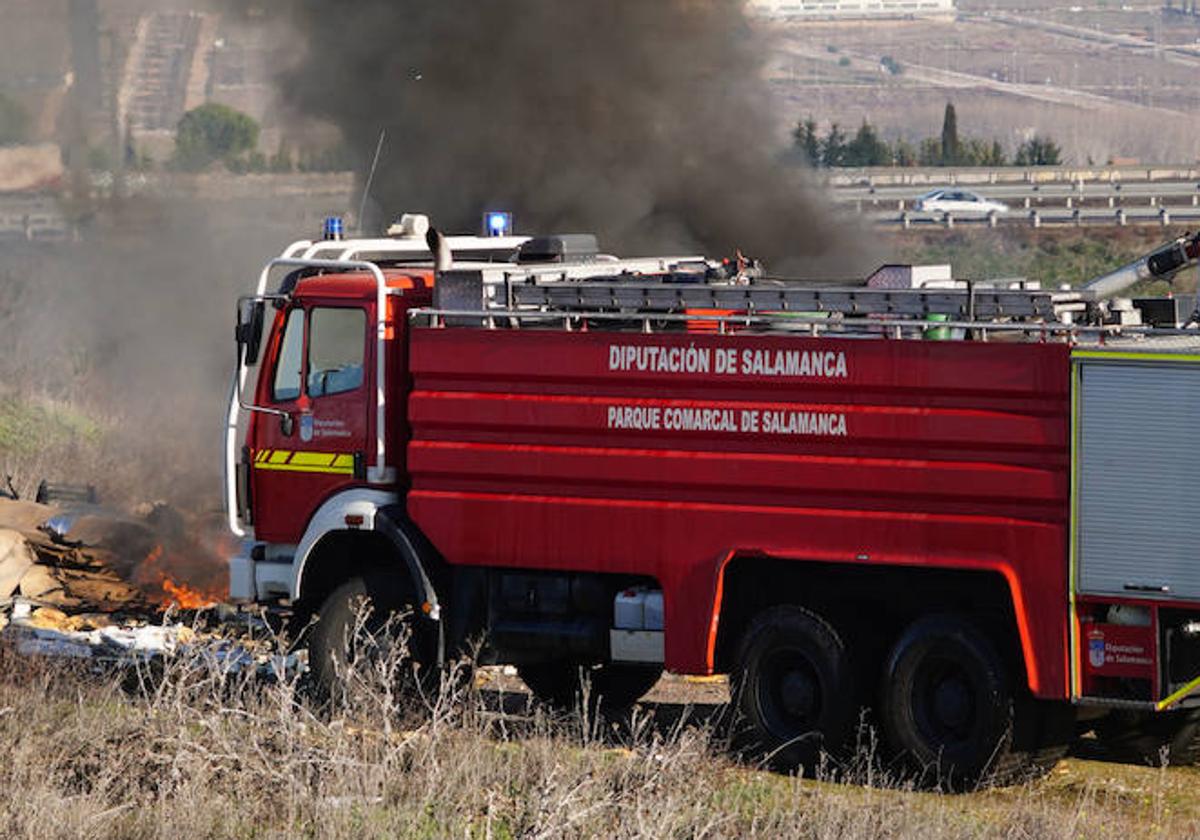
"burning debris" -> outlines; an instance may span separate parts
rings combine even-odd
[[[163,503],[141,504],[130,516],[108,510],[91,501],[78,501],[63,507],[25,503],[22,534],[40,560],[41,575],[60,585],[46,591],[45,596],[67,600],[66,606],[80,606],[70,599],[88,601],[87,593],[77,596],[71,595],[72,571],[82,569],[89,584],[104,580],[120,588],[93,605],[105,612],[123,607],[164,610],[173,604],[184,609],[197,609],[218,603],[226,597],[225,573],[220,557],[222,535],[214,523],[198,519],[189,522],[179,511]],[[0,525],[5,524],[7,505],[0,507]],[[54,502],[41,493],[38,498]]]
[[[297,671],[303,664],[296,656],[278,656],[274,637],[262,618],[222,604],[228,590],[219,556],[220,524],[190,518],[162,503],[143,505],[126,515],[101,508],[93,499],[76,499],[59,507],[49,495],[38,494],[45,504],[0,497],[0,636],[8,638],[20,654],[77,658],[126,664],[189,652],[213,658],[224,669],[234,671],[253,669],[275,675]]]

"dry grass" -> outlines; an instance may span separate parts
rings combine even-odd
[[[839,783],[778,775],[734,763],[714,729],[701,725],[664,725],[663,708],[643,707],[630,719],[612,724],[551,716],[542,710],[502,714],[503,698],[473,689],[428,704],[390,692],[392,664],[359,674],[350,697],[330,709],[316,710],[291,679],[269,682],[228,674],[204,657],[176,661],[157,674],[100,675],[51,663],[19,659],[9,650],[0,650],[0,740],[9,746],[0,769],[0,821],[14,838],[341,837],[661,837],[1104,838],[1189,835],[1200,828],[1190,794],[1196,776],[1102,765],[1099,775],[1067,768],[1045,782],[961,796],[921,793],[879,777]]]

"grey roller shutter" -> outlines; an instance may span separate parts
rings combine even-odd
[[[1086,593],[1130,596],[1200,598],[1200,551],[1197,546],[1197,514],[1200,510],[1200,441],[1196,438],[1200,417],[1200,365],[1177,362],[1130,362],[1088,360],[1081,363],[1081,398],[1079,414],[1078,555],[1079,590]]]

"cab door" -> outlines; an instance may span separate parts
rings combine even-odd
[[[273,364],[264,369],[258,392],[258,404],[279,411],[279,415],[258,414],[251,429],[252,500],[256,538],[269,543],[297,544],[316,509],[331,495],[365,481],[365,462],[372,430],[369,409],[371,350],[367,340],[368,312],[361,306],[307,301],[287,309],[282,318],[282,334],[274,344]]]

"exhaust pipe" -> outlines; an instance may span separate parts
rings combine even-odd
[[[451,270],[453,262],[453,255],[446,237],[436,228],[430,227],[425,236],[428,247],[433,256],[435,272],[439,274]]]

